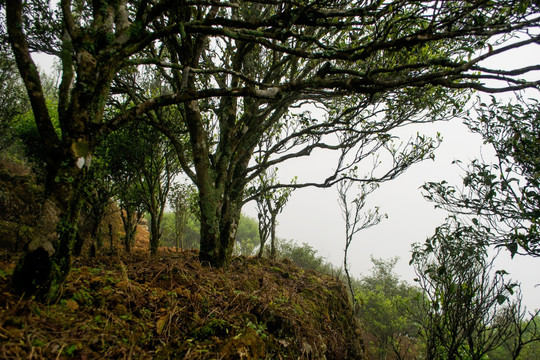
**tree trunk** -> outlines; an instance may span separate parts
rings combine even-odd
[[[25,253],[20,259],[13,273],[12,282],[14,288],[19,294],[34,295],[41,300],[48,301],[54,301],[59,294],[60,288],[69,272],[71,265],[73,244],[76,236],[78,219],[81,205],[81,199],[78,193],[81,185],[83,185],[85,172],[73,164],[72,168],[59,167],[53,180],[46,184],[46,196],[38,222],[29,240]]]
[[[264,246],[266,241],[261,239],[260,244],[259,250],[257,256],[258,258],[262,258],[264,250]]]
[[[241,197],[223,195],[218,198],[225,199],[225,201],[217,201],[218,197],[214,195],[212,201],[201,193],[200,195],[201,221],[200,260],[216,267],[226,267],[229,265],[232,255],[241,212]]]
[[[125,234],[124,241],[124,247],[126,252],[130,253],[132,246],[134,243],[135,236],[137,228],[138,220],[138,216],[135,211],[130,211],[129,206],[124,209],[121,208],[121,217],[124,229]]]
[[[271,244],[270,259],[273,259],[273,261],[276,257],[276,220],[275,216],[272,217],[271,226],[271,235],[270,233],[271,239]]]
[[[158,251],[161,235],[161,218],[159,210],[150,212],[150,256],[156,256]]]

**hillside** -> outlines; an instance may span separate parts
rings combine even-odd
[[[91,359],[98,358],[183,359],[356,359],[361,358],[361,341],[358,327],[351,315],[351,308],[343,285],[335,279],[312,271],[305,271],[287,262],[275,262],[264,259],[236,257],[227,271],[202,266],[195,252],[175,252],[162,251],[154,260],[145,252],[138,250],[129,255],[104,256],[92,259],[78,259],[65,285],[65,290],[56,304],[48,305],[14,296],[9,289],[10,273],[14,266],[13,256],[6,252],[1,256],[0,280],[0,358],[15,358],[51,359],[58,358]]]

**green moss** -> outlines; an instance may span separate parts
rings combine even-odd
[[[85,141],[80,141],[73,143],[71,148],[75,157],[80,158],[78,157],[83,157],[83,158],[87,156],[89,152],[89,144]]]

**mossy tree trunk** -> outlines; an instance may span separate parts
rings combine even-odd
[[[200,196],[201,222],[200,257],[200,261],[205,261],[216,267],[226,267],[229,263],[231,259],[239,223],[241,212],[242,201],[241,192],[230,189],[220,192],[215,188],[208,191],[203,191]]]
[[[111,83],[118,62],[113,60],[101,62],[81,44],[85,41],[91,41],[86,34],[66,25],[70,29],[65,29],[60,56],[62,64],[62,78],[59,87],[58,114],[59,128],[55,128],[44,94],[39,73],[30,55],[29,46],[23,31],[23,3],[19,0],[6,1],[6,22],[10,41],[17,65],[28,94],[43,149],[43,155],[46,163],[47,177],[45,185],[45,199],[40,217],[26,248],[26,252],[21,258],[13,274],[13,286],[20,294],[35,295],[44,300],[53,300],[58,296],[60,287],[70,270],[72,254],[82,199],[80,191],[85,184],[87,171],[95,148]],[[77,77],[73,70],[77,68]]]
[[[248,181],[247,176],[247,169],[256,141],[249,141],[236,138],[234,132],[237,121],[237,100],[232,98],[222,98],[219,110],[221,139],[214,153],[211,153],[211,136],[205,127],[205,123],[196,101],[192,101],[186,104],[185,109],[186,122],[189,129],[195,172],[192,176],[199,192],[199,204],[201,220],[200,237],[200,260],[216,267],[226,267],[231,259],[243,202],[244,189]]]
[[[12,281],[15,289],[22,294],[35,295],[44,300],[53,300],[57,294],[70,269],[73,246],[75,239],[81,203],[81,197],[79,191],[85,180],[85,169],[80,169],[72,159],[71,164],[56,167],[55,173],[49,168],[49,180],[45,187],[46,194],[40,216],[27,245],[25,254],[21,257],[13,274]],[[60,158],[65,163],[65,157]]]

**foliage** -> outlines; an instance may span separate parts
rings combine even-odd
[[[445,224],[437,228],[435,234],[422,245],[414,244],[411,262],[418,277],[417,281],[425,296],[422,306],[416,316],[421,327],[426,349],[426,358],[433,359],[442,356],[449,359],[463,358],[480,360],[490,351],[500,346],[511,336],[513,323],[523,315],[519,309],[520,305],[511,299],[519,285],[505,279],[506,271],[493,271],[493,260],[489,260],[487,250],[487,240],[483,233],[470,226],[463,225],[451,216]]]
[[[386,260],[371,257],[372,265],[371,274],[360,279],[354,289],[357,302],[357,315],[364,329],[366,349],[370,358],[385,360],[389,358],[403,359],[412,354],[417,354],[418,340],[418,327],[416,323],[409,315],[414,310],[421,292],[416,288],[399,279],[394,270],[398,257]]]
[[[423,187],[427,192],[425,196],[439,206],[456,214],[467,215],[471,223],[475,224],[491,244],[508,249],[513,257],[516,253],[540,256],[540,141],[538,135],[540,131],[540,113],[538,101],[531,99],[529,103],[501,104],[493,97],[490,104],[481,103],[478,109],[478,116],[468,118],[466,122],[472,132],[480,134],[483,138],[485,143],[491,145],[496,155],[495,163],[491,164],[480,160],[475,160],[466,168],[463,179],[464,191],[445,183],[428,183]]]
[[[294,240],[282,240],[278,242],[278,258],[283,258],[288,259],[296,265],[305,269],[316,270],[320,270],[325,264],[325,260],[322,256],[318,255],[316,250],[310,245],[306,243],[299,245]]]
[[[32,164],[35,172],[40,175],[44,174],[46,165],[43,146],[35,121],[33,113],[29,108],[28,104],[24,105],[26,100],[24,93],[18,92],[14,89],[11,89],[12,95],[22,96],[22,99],[16,100],[10,99],[8,104],[19,108],[8,110],[12,112],[11,118],[5,117],[4,120],[10,120],[6,124],[6,128],[2,136],[6,142],[6,147],[10,147],[16,153],[18,151],[22,152],[21,156]],[[58,135],[61,132],[59,122],[58,115],[56,111],[57,104],[56,95],[50,88],[47,94],[46,106],[51,113],[51,119],[55,130]],[[50,76],[44,75],[44,81],[52,82],[53,80]],[[9,95],[5,97],[9,100]]]
[[[27,112],[29,107],[28,100],[24,92],[24,87],[16,70],[16,65],[14,61],[8,54],[7,50],[2,47],[0,59],[0,152],[3,152],[13,145],[14,141],[13,132],[13,123],[18,117]]]
[[[236,234],[236,240],[235,247],[234,251],[236,255],[240,255],[249,256],[254,255],[255,250],[258,244],[260,245],[258,229],[257,221],[253,218],[242,214],[239,221],[238,230]]]
[[[142,211],[147,211],[150,215],[151,253],[155,254],[159,245],[161,221],[168,196],[169,190],[173,183],[174,177],[179,170],[172,153],[173,151],[165,137],[154,129],[144,124],[130,126],[111,134],[105,143],[107,147],[107,161],[109,165],[113,180],[117,183],[120,205],[123,211],[124,223],[131,227],[135,226],[138,221],[127,221],[134,216],[140,218]]]
[[[259,242],[257,226],[256,220],[243,214],[240,219],[239,226],[236,236],[235,255],[249,256],[254,255],[255,250]],[[194,214],[188,212],[184,233],[184,243],[185,249],[198,249],[200,245],[200,235],[199,231],[200,227],[199,221]],[[162,236],[162,243],[164,246],[175,247],[175,216],[173,212],[165,212],[163,218],[161,230]]]
[[[110,176],[115,186],[115,198],[121,210],[121,216],[125,234],[124,243],[125,250],[129,252],[134,243],[137,225],[144,213],[141,195],[138,187],[137,178],[137,172],[138,168],[134,166],[130,166],[131,163],[129,158],[132,154],[130,150],[132,145],[127,131],[119,131],[111,134],[106,138],[96,150],[96,154],[99,162],[103,163],[107,170],[108,176]]]
[[[199,231],[200,227],[199,220],[194,215],[190,213],[187,218],[186,224],[184,230],[183,237],[184,249],[189,250],[198,249],[200,245],[200,236]],[[161,226],[161,245],[169,247],[176,247],[176,242],[175,217],[174,213],[165,211],[163,215],[163,218]]]
[[[388,135],[390,130],[410,124],[448,118],[460,112],[467,96],[461,89],[468,88],[497,91],[480,83],[484,77],[493,78],[492,72],[508,78],[512,73],[486,69],[476,65],[492,53],[477,57],[475,53],[491,46],[488,42],[492,35],[507,33],[506,24],[516,22],[516,27],[527,26],[522,21],[528,12],[534,13],[536,6],[524,7],[517,13],[509,12],[515,4],[487,3],[483,5],[461,2],[416,2],[412,4],[397,2],[350,2],[293,4],[241,3],[234,6],[178,8],[153,26],[170,34],[167,42],[160,42],[130,63],[148,72],[157,67],[163,79],[163,87],[175,92],[173,101],[186,94],[188,98],[177,107],[180,115],[174,123],[159,121],[152,122],[177,143],[176,149],[185,172],[198,188],[201,207],[201,258],[218,266],[226,264],[231,253],[246,186],[266,170],[286,160],[305,157],[318,150],[338,153],[338,161],[321,181],[271,185],[273,188],[314,186],[330,187],[352,168],[376,158],[374,168],[359,166],[367,171],[356,179],[376,182],[393,179],[413,164],[429,156],[437,143],[421,135],[402,144]],[[137,78],[130,75],[123,90],[127,100],[123,107],[155,103],[152,92],[136,88]],[[320,116],[310,112],[306,105],[318,106],[325,113]],[[524,42],[501,48],[500,52],[525,44]],[[206,22],[204,31],[196,25],[203,17]],[[387,162],[378,162],[384,155],[392,159]],[[516,87],[526,87],[533,84],[519,83]],[[476,31],[480,20],[483,32]],[[181,23],[178,33],[171,30]]]
[[[192,203],[196,195],[194,188],[187,184],[180,184],[172,184],[169,194],[169,203],[172,208],[174,216],[174,224],[172,228],[174,236],[174,242],[177,252],[179,247],[183,250],[184,248],[184,236],[186,231],[186,227],[190,216],[190,210],[193,206]]]
[[[524,313],[517,316],[511,327],[512,332],[509,338],[499,347],[489,352],[489,359],[494,360],[503,360],[507,359],[520,360],[530,360],[537,359],[540,348],[540,320],[539,316],[540,310],[538,310],[534,313],[529,313],[530,317],[527,319]]]

